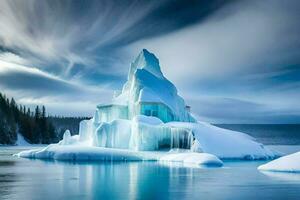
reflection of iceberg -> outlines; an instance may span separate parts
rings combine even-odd
[[[50,146],[43,150],[39,151],[22,152],[18,155],[25,157],[43,157],[59,159],[80,159],[84,155],[91,159],[101,158],[110,159],[123,158],[130,161],[132,157],[147,160],[152,159],[182,162],[191,162],[194,160],[198,165],[201,160],[207,164],[211,163],[222,162],[216,157],[207,153],[213,154],[221,158],[250,159],[263,159],[275,157],[274,153],[255,141],[249,136],[245,134],[219,128],[205,123],[199,122],[194,118],[190,112],[190,107],[186,105],[184,101],[177,93],[176,87],[168,80],[164,76],[161,71],[158,59],[151,53],[146,50],[143,50],[130,66],[127,82],[124,85],[122,91],[116,92],[111,103],[98,105],[94,117],[90,120],[85,120],[80,123],[80,129],[79,136],[70,137],[67,132],[60,144]],[[182,149],[185,151],[165,151],[172,149]],[[184,156],[170,156],[171,154],[179,154],[183,155],[184,152]],[[152,155],[154,151],[160,151],[153,157]],[[203,152],[207,154],[201,154]],[[162,156],[168,156],[168,158]]]

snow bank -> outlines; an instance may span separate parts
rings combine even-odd
[[[63,145],[53,144],[42,149],[38,149],[23,151],[15,155],[23,158],[46,159],[64,161],[74,161],[78,162],[83,161],[152,161],[169,162],[173,162],[185,164],[190,164],[196,166],[207,166],[220,167],[224,164],[216,156],[204,153],[197,153],[185,151],[184,152],[170,151],[166,152],[144,151],[136,151],[121,149],[110,148],[96,147],[77,145]]]
[[[259,170],[269,171],[278,172],[291,172],[300,173],[300,152],[299,152],[284,156],[272,161],[258,167]]]
[[[173,154],[168,154],[163,156],[158,160],[161,162],[177,162],[190,165],[203,166],[214,166],[219,167],[223,165],[223,163],[220,159],[215,156],[211,154],[203,153],[171,153]]]
[[[91,146],[75,145],[61,145],[53,144],[41,149],[37,149],[33,150],[23,151],[17,154],[17,156],[26,158],[45,159],[50,159],[62,161],[133,161],[152,160],[156,160],[155,154],[145,154],[142,152],[136,152],[128,150],[111,148],[95,147]]]
[[[173,127],[184,127],[192,131],[196,140],[195,143],[197,146],[194,151],[209,153],[217,156],[222,159],[243,159],[247,160],[262,159],[268,159],[273,158],[278,156],[276,153],[270,150],[263,145],[257,142],[250,136],[246,134],[238,132],[220,128],[206,123],[193,123],[175,122],[171,122],[166,125]]]

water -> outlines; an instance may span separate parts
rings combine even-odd
[[[254,161],[242,162],[238,161],[226,162],[223,168],[191,168],[160,164],[156,162],[145,162],[85,163],[77,164],[73,163],[32,160],[21,158],[11,157],[12,154],[21,150],[14,147],[8,148],[0,147],[0,199],[20,199],[24,200],[29,199],[35,200],[62,199],[245,199],[300,199],[300,174],[289,174],[275,173],[263,174],[255,168],[266,161]]]
[[[281,144],[290,145],[300,145],[300,124],[217,124],[216,126],[236,131],[238,131],[246,133],[252,136],[258,140],[256,141],[269,145],[283,145]]]
[[[300,174],[286,173],[262,173],[257,170],[257,166],[267,161],[226,161],[223,168],[190,168],[173,165],[165,165],[154,162],[147,162],[83,163],[78,164],[72,163],[34,160],[12,157],[13,154],[23,150],[17,147],[0,147],[0,199],[4,200],[21,199],[19,200],[78,199],[167,199],[240,199],[246,200],[251,199],[300,199]],[[218,125],[231,129],[245,132],[253,136],[260,142],[267,144],[272,144],[271,148],[288,153],[300,151],[300,125]]]

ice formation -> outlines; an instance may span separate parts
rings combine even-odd
[[[300,173],[300,152],[298,152],[285,156],[282,157],[267,163],[258,167],[259,170],[267,171],[282,172],[295,172]]]
[[[26,141],[22,134],[18,133],[17,136],[17,140],[15,144],[15,145],[20,146],[30,146],[31,144]]]
[[[249,136],[245,134],[216,127],[212,125],[197,121],[190,112],[190,108],[178,94],[176,87],[162,74],[159,62],[155,55],[144,49],[131,64],[127,80],[121,91],[116,91],[111,103],[98,105],[93,118],[89,120],[85,120],[80,123],[80,128],[79,135],[71,136],[69,132],[66,132],[62,141],[58,144],[51,145],[43,150],[38,150],[22,152],[18,155],[25,157],[46,158],[63,159],[83,159],[87,158],[91,159],[102,160],[110,159],[115,160],[121,158],[127,160],[137,159],[146,160],[152,159],[157,160],[194,163],[199,164],[211,164],[216,165],[221,162],[217,157],[224,159],[263,159],[272,158],[276,156],[273,152],[269,150]],[[174,149],[183,149],[183,151],[171,151]],[[154,151],[156,156],[153,156]]]

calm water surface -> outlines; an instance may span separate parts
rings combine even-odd
[[[300,145],[300,124],[216,124],[216,126],[232,130],[237,131],[243,132],[248,134],[255,138],[256,138],[257,141],[262,143],[266,145],[280,145],[284,144],[289,145]]]
[[[159,164],[155,162],[85,163],[77,164],[71,163],[34,160],[12,157],[11,155],[21,149],[0,147],[0,199],[20,199],[24,200],[29,199],[37,200],[58,199],[244,199],[300,199],[300,174],[280,173],[262,173],[257,171],[256,167],[265,161],[253,162],[242,162],[238,161],[232,162],[225,162],[224,168],[192,168]]]

